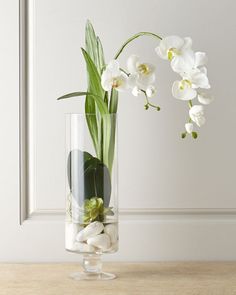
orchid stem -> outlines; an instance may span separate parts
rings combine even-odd
[[[138,38],[142,36],[150,36],[156,38],[160,40],[162,40],[162,38],[156,34],[155,33],[147,32],[140,32],[136,34],[131,37],[124,43],[116,54],[114,58],[115,59],[117,59],[120,55],[124,49],[129,43]]]
[[[154,108],[159,111],[160,111],[160,107],[151,103],[150,102],[146,93],[144,90],[140,90],[144,93],[146,101],[146,105],[147,105]]]

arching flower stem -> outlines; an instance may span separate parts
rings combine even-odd
[[[115,59],[117,59],[120,55],[126,46],[134,40],[142,36],[150,36],[156,38],[160,40],[162,40],[162,38],[158,35],[154,33],[148,32],[140,32],[136,34],[129,38],[121,47],[116,54],[114,58]]]
[[[190,109],[192,106],[193,106],[192,101],[193,100],[189,100],[188,103]]]

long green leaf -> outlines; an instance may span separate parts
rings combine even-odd
[[[96,34],[92,25],[90,21],[88,20],[86,24],[85,33],[85,38],[86,50],[89,55],[94,63],[99,73],[100,75],[105,66],[105,61],[103,49],[101,42],[98,36],[96,36]]]
[[[102,153],[100,141],[101,141],[100,137],[101,137],[100,133],[101,127],[101,120],[99,114],[99,112],[93,99],[88,95],[86,96],[85,105],[85,113],[88,114],[94,114],[94,116],[92,116],[86,115],[87,124],[90,132],[91,137],[93,141],[97,157],[101,159]],[[87,53],[96,67],[97,67],[97,38],[94,30],[92,25],[90,21],[87,21],[85,31],[85,44]],[[92,78],[88,72],[87,80],[88,78],[88,91],[91,92],[93,91],[93,87],[91,85],[91,80]]]
[[[100,144],[101,148],[100,153],[100,157],[103,161],[108,167],[110,170],[109,161],[109,148],[110,142],[111,128],[111,124],[109,114],[109,112],[106,104],[103,100],[103,105],[105,105],[105,112],[101,112],[101,108],[99,108],[99,111],[101,115],[99,129],[98,135],[99,134],[98,140]],[[101,85],[100,76],[95,65],[86,51],[82,48],[83,55],[87,65],[87,69],[90,81],[90,86],[89,90],[93,93],[97,93],[99,97],[104,97],[104,93],[105,93]],[[86,97],[90,97],[89,95]],[[98,103],[97,106],[99,107]]]
[[[58,100],[65,99],[73,97],[82,96],[90,95],[93,96],[98,96],[95,94],[83,91],[79,92],[75,92],[64,95],[56,99]]]
[[[103,124],[101,116],[98,109],[93,100],[87,95],[85,105],[85,113],[95,113],[97,116],[87,116],[87,121],[89,128],[90,132],[94,142],[97,142],[96,147],[96,151],[97,155],[101,160],[103,157]],[[97,36],[90,21],[87,21],[86,25],[85,36],[86,51],[94,64],[97,70],[101,81],[101,75],[103,70],[105,66],[105,62],[103,50],[102,45],[100,40]],[[94,92],[93,87],[90,80],[90,75],[88,75],[88,91]],[[103,97],[105,102],[108,106],[107,96],[106,93]]]
[[[94,63],[97,68],[98,66],[98,62],[97,45],[97,37],[94,30],[92,25],[90,21],[88,19],[86,23],[85,34],[85,40],[86,50],[88,54]]]
[[[102,44],[98,36],[97,39],[97,64],[98,62],[97,67],[99,71],[101,76],[103,70],[105,67],[105,61],[103,49]]]
[[[100,158],[101,156],[101,150],[98,137],[98,127],[96,115],[96,108],[94,99],[89,95],[86,96],[85,105],[85,111],[88,128],[92,139],[97,157]],[[89,114],[94,114],[94,116],[90,116]],[[88,90],[90,89],[89,87]]]
[[[88,21],[86,25],[86,52],[83,48],[82,51],[87,65],[88,77],[88,92],[96,93],[103,98],[108,109],[108,104],[107,95],[104,91],[101,85],[101,75],[103,70],[105,66],[105,62],[103,48],[100,39],[96,35],[94,30],[92,24]],[[89,95],[86,96],[85,110],[88,114],[88,112],[97,114],[95,119],[93,116],[87,118],[87,122],[89,127],[90,133],[96,146],[95,147],[98,156],[108,167],[111,172],[111,167],[109,164],[109,150],[111,134],[111,123],[110,116],[103,113],[98,109],[97,104],[94,105]],[[98,132],[94,131],[95,125],[97,127],[97,131]]]
[[[95,94],[99,95],[97,96],[104,97],[104,91],[101,85],[101,79],[97,69],[94,63],[88,53],[82,48],[81,48],[84,58],[86,62],[88,74],[90,79],[89,78],[90,83],[89,87],[90,89],[91,90],[87,92],[97,93]]]
[[[118,103],[118,92],[113,88],[111,92],[110,100],[109,111],[111,113],[117,113]]]
[[[100,113],[104,115],[109,113],[108,110],[107,106],[104,102],[102,98],[102,97],[99,96],[95,94],[87,92],[75,92],[64,95],[58,98],[58,100],[65,99],[73,97],[84,96],[88,95],[91,96],[98,107]]]
[[[115,139],[116,133],[116,118],[115,114],[117,113],[118,103],[118,92],[114,89],[113,88],[111,92],[109,110],[110,114],[114,114],[113,118],[112,116],[111,119],[111,132],[109,150],[109,167],[111,171],[112,169],[114,157],[115,145],[116,137]]]

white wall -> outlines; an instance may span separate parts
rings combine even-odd
[[[1,0],[1,31],[3,38],[1,42],[1,104],[0,113],[2,139],[0,176],[1,186],[0,232],[2,237],[0,247],[0,261],[74,261],[77,257],[64,252],[63,236],[64,180],[64,113],[82,111],[82,103],[78,100],[59,102],[55,98],[70,91],[86,89],[85,66],[79,49],[84,43],[84,27],[87,17],[91,20],[104,45],[108,62],[123,41],[136,32],[146,30],[165,35],[176,34],[193,37],[195,50],[207,51],[209,58],[208,70],[215,101],[206,111],[207,123],[201,130],[198,141],[179,139],[187,114],[187,104],[175,100],[171,94],[171,84],[177,76],[171,71],[167,63],[157,58],[154,49],[157,44],[155,40],[145,38],[138,40],[125,51],[121,61],[124,65],[129,54],[134,53],[157,65],[158,96],[156,100],[162,107],[162,112],[144,111],[142,99],[126,94],[121,96],[119,107],[119,190],[121,213],[120,240],[120,252],[107,258],[115,260],[135,260],[236,259],[235,252],[236,240],[234,235],[236,227],[235,169],[236,159],[234,153],[236,145],[233,120],[236,106],[234,91],[234,61],[233,54],[236,48],[234,35],[235,21],[234,15],[235,5],[233,0],[211,2],[190,0],[166,1],[162,0],[134,1],[121,0],[116,5],[113,1],[39,0],[29,0],[29,75],[27,80],[29,112],[23,112],[30,119],[27,126],[31,132],[29,138],[29,158],[31,170],[28,182],[31,192],[23,198],[23,206],[30,205],[31,218],[19,227],[19,142],[18,47],[18,0],[5,1]]]

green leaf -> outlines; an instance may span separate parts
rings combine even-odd
[[[95,65],[89,54],[82,48],[81,48],[84,58],[86,62],[88,75],[89,75],[89,91],[87,92],[97,93],[95,94],[101,97],[104,97],[104,91],[101,85],[101,78]]]
[[[108,107],[109,100],[108,97],[108,93],[106,90],[104,97],[104,101]]]
[[[118,103],[118,92],[114,89],[112,89],[110,99],[109,112],[115,116],[111,117],[111,132],[110,139],[109,152],[109,156],[108,165],[111,173],[113,164],[114,156],[115,145],[116,127],[116,118],[115,114],[117,113]]]
[[[95,115],[96,113],[95,101],[93,99],[91,95],[87,95],[86,97],[85,104],[85,111],[88,128],[93,142],[97,157],[101,158],[101,152],[98,137],[98,128],[97,119]],[[90,114],[95,114],[91,116]]]
[[[86,50],[90,57],[94,63],[100,75],[101,75],[102,71],[105,66],[105,61],[103,49],[101,42],[98,36],[96,36],[96,34],[92,25],[90,21],[88,20],[86,24],[85,33],[85,38]]]
[[[106,94],[102,95],[101,94],[105,92],[101,86],[101,77],[102,71],[105,66],[105,62],[103,50],[102,45],[100,40],[97,36],[90,21],[87,21],[86,25],[85,34],[86,52],[87,53],[83,52],[84,55],[89,55],[85,57],[87,65],[87,68],[90,67],[91,71],[88,70],[88,91],[95,93],[102,96],[106,104],[108,106],[107,98]],[[104,124],[100,114],[100,110],[94,102],[89,95],[86,96],[85,109],[85,113],[96,114],[96,116],[87,116],[87,122],[90,132],[91,136],[93,140],[97,156],[101,159],[103,159],[103,145],[103,129]],[[99,90],[95,87],[98,86]],[[99,91],[100,93],[96,92]]]
[[[88,160],[92,158],[92,155],[86,152],[78,150],[71,150],[68,156],[67,165],[67,172],[68,182],[70,189],[71,192],[75,199],[76,200],[80,203],[82,199],[83,202],[83,194],[81,194],[81,191],[83,191],[84,183],[83,178],[84,174],[83,169],[84,171],[84,163]]]
[[[72,92],[74,93],[70,93],[62,96],[56,99],[58,100],[70,98],[72,97],[85,96],[87,95],[94,96],[98,97],[98,95],[92,93],[86,92]]]
[[[110,103],[109,108],[109,112],[112,113],[117,113],[118,103],[118,92],[113,88],[111,92]]]
[[[85,109],[85,113],[88,114],[96,114],[96,116],[91,116],[87,115],[86,117],[89,130],[94,143],[95,148],[97,156],[101,159],[102,158],[101,139],[101,120],[95,104],[93,98],[89,95],[86,96]],[[104,95],[104,90],[102,89],[100,76],[94,63],[87,52],[82,48],[82,52],[85,60],[86,61],[88,76],[88,92],[91,93],[89,92],[95,93],[101,97],[105,96]],[[106,108],[107,110],[107,105]]]
[[[103,69],[104,69],[106,64],[105,65],[105,60],[104,55],[103,48],[100,40],[98,36],[97,39],[97,64],[98,62],[97,67],[99,71],[101,76]]]
[[[109,171],[106,165],[103,164],[99,159],[94,157],[90,154],[86,152],[78,150],[72,150],[69,154],[67,164],[67,169],[68,181],[71,193],[80,206],[82,206],[85,200],[89,200],[92,198],[97,197],[102,199],[106,207],[110,206],[109,205],[111,192],[111,180]]]
[[[112,122],[111,118],[109,114],[105,114],[102,118],[101,130],[102,136],[101,140],[102,148],[102,160],[107,166],[111,174],[111,167],[109,161],[109,150],[111,138],[111,126]]]
[[[93,197],[103,198],[104,206],[107,207],[109,206],[111,191],[111,183],[110,174],[108,169],[106,165],[102,163],[99,159],[95,158],[92,158],[87,160],[84,164],[84,199],[89,199]]]
[[[100,120],[97,108],[95,103],[91,96],[87,95],[86,97],[85,106],[85,113],[88,114],[96,114],[96,116],[91,116],[87,115],[86,117],[87,123],[94,145],[96,153],[99,158],[101,158],[102,154],[100,143],[100,130],[101,128],[100,123],[101,125]],[[85,33],[85,43],[87,55],[89,56],[94,65],[97,71],[98,62],[97,53],[97,38],[91,22],[88,20],[86,24]],[[93,85],[91,85],[91,79],[93,79],[93,76],[88,71],[88,90],[89,92],[93,92]],[[97,95],[98,93],[95,92]]]
[[[86,50],[88,54],[94,63],[96,67],[98,66],[98,62],[97,45],[97,37],[94,30],[92,25],[90,21],[88,19],[87,21],[85,31],[85,40]]]
[[[109,150],[111,131],[111,126],[110,117],[108,116],[109,112],[106,104],[103,100],[99,99],[100,100],[96,99],[95,98],[101,117],[100,119],[99,114],[96,113],[97,117],[97,122],[99,122],[98,129],[98,142],[101,146],[97,153],[98,157],[108,166],[110,171],[109,160]],[[93,62],[87,52],[82,48],[82,51],[87,65],[87,69],[90,79],[90,85],[89,92],[98,94],[99,97],[104,97],[104,91],[102,88],[99,74]],[[91,96],[86,96],[89,97]]]
[[[91,96],[97,105],[99,110],[101,114],[107,114],[108,112],[107,106],[106,105],[101,97],[95,94],[87,92],[75,92],[64,95],[58,98],[58,100],[65,99],[73,97],[83,96],[87,95]]]

